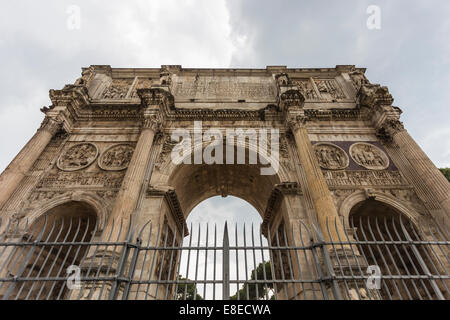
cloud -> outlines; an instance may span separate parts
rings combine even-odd
[[[359,0],[345,1],[284,1],[250,0],[245,1],[227,0],[231,25],[231,37],[237,49],[233,55],[231,64],[235,67],[264,67],[268,65],[286,65],[290,67],[333,67],[338,64],[352,64],[367,68],[367,76],[371,82],[388,86],[395,99],[395,104],[403,109],[404,114],[402,118],[407,129],[437,166],[450,166],[450,157],[445,141],[450,141],[450,132],[445,129],[450,127],[450,120],[446,106],[449,96],[448,83],[450,71],[450,45],[448,40],[450,33],[450,3],[443,1],[431,4],[423,1],[363,1]],[[381,10],[381,30],[370,30],[366,28],[367,15],[366,10],[369,5],[378,5]],[[442,143],[431,143],[429,137],[437,138]]]
[[[70,16],[67,10],[73,1],[21,1],[17,3],[4,2],[0,11],[0,59],[4,76],[0,80],[0,143],[1,147],[0,164],[1,172],[26,143],[38,127],[44,117],[38,110],[44,105],[49,105],[48,90],[61,88],[67,83],[72,83],[81,74],[81,67],[97,64],[109,64],[115,67],[153,67],[165,64],[179,64],[190,67],[223,67],[229,65],[234,47],[230,37],[230,29],[228,13],[224,1],[134,1],[125,6],[123,1],[116,0],[77,1],[81,19],[80,29],[71,30],[67,29],[67,21]]]
[[[331,67],[337,64],[354,64],[367,68],[367,75],[372,82],[387,85],[395,99],[395,104],[404,110],[403,120],[407,129],[437,166],[450,166],[450,158],[445,141],[450,141],[450,120],[446,106],[449,100],[450,46],[448,39],[450,32],[450,3],[445,1],[432,5],[422,1],[302,1],[232,0],[210,1],[150,1],[138,0],[126,4],[118,0],[77,1],[81,14],[81,30],[70,30],[66,27],[69,16],[67,9],[72,1],[30,1],[3,2],[0,12],[0,58],[3,74],[0,80],[0,146],[0,172],[4,169],[35,132],[43,118],[38,108],[49,104],[48,90],[62,88],[64,84],[72,82],[79,76],[81,67],[93,64],[109,64],[115,67],[154,67],[163,64],[180,64],[186,67],[259,67],[278,64],[294,67]],[[381,8],[381,30],[368,30],[366,9],[372,3]]]

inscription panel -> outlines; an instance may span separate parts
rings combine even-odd
[[[218,100],[225,101],[236,101],[241,100],[258,102],[259,101],[268,101],[272,102],[276,101],[277,88],[272,77],[245,77],[239,76],[235,77],[225,76],[182,76],[172,75],[172,85],[171,90],[174,95],[176,100],[188,100],[193,99],[203,101],[214,101]]]

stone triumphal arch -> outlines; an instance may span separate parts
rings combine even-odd
[[[25,237],[9,232],[12,224],[22,231],[31,226],[37,231],[26,239],[44,241],[65,241],[64,234],[79,241],[126,241],[126,233],[117,231],[118,223],[138,229],[150,222],[165,232],[143,231],[157,244],[164,237],[178,246],[188,231],[186,219],[191,210],[202,201],[215,195],[240,197],[253,205],[263,218],[262,229],[266,236],[278,234],[281,226],[289,229],[285,244],[310,240],[309,234],[298,232],[298,224],[321,231],[323,243],[363,237],[362,231],[362,217],[400,217],[411,225],[412,234],[425,221],[446,225],[450,211],[450,184],[408,133],[400,120],[401,108],[392,105],[393,99],[386,87],[370,83],[363,68],[347,65],[318,69],[269,66],[264,69],[190,69],[175,65],[166,65],[159,68],[112,68],[103,64],[84,68],[79,79],[59,90],[50,90],[51,105],[40,110],[46,115],[40,128],[0,176],[0,205],[2,241],[24,241]],[[122,260],[106,249],[95,252],[86,247],[78,247],[65,255],[71,257],[77,248],[87,257],[84,263],[74,256],[73,263],[58,260],[48,277],[72,264],[90,264],[93,270],[101,269],[99,251],[116,269],[128,263],[128,256]],[[56,290],[62,283],[39,285],[28,283],[20,287],[12,284],[0,290],[3,297],[32,298],[48,292],[48,298],[70,297],[64,289]],[[0,255],[0,277],[33,275],[40,272],[11,262],[19,253],[10,250]],[[58,234],[51,231],[52,218],[78,218],[77,233],[57,224]],[[369,247],[343,244],[340,252],[330,253],[331,264],[343,252],[370,253]],[[413,299],[419,294],[440,295],[443,286],[430,284],[410,294]],[[344,297],[386,297],[371,294],[369,289],[350,290]],[[393,282],[391,299],[408,291],[408,284]],[[32,265],[38,271],[43,258],[26,248],[20,255],[34,257]],[[240,134],[265,131],[267,136],[239,140]],[[145,293],[127,288],[138,297],[162,298],[150,290]],[[396,231],[387,227],[371,237],[375,241]],[[295,283],[281,298],[296,299]],[[423,251],[417,250],[397,254],[400,261]],[[290,265],[289,275],[302,274],[301,268]],[[365,263],[375,264],[379,253],[371,256]],[[433,262],[411,260],[425,268]],[[78,298],[99,297],[95,288],[89,297],[80,294]],[[445,252],[438,251],[433,259],[445,256]],[[213,161],[204,158],[205,151],[213,156]],[[281,256],[274,264],[287,260]],[[205,139],[206,131],[214,132]],[[327,285],[325,292],[334,289]],[[177,134],[181,129],[186,136]],[[260,150],[263,143],[267,150]]]

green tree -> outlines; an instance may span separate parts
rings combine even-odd
[[[447,179],[450,183],[450,168],[441,168],[439,169]]]
[[[198,291],[195,284],[192,280],[184,278],[180,275],[178,277],[178,281],[185,281],[188,283],[180,283],[179,282],[176,296],[176,300],[194,300],[194,294],[196,298],[196,300],[203,300],[203,297],[197,293]]]
[[[249,300],[258,300],[266,298],[266,292],[273,289],[273,283],[264,283],[252,284],[245,282],[239,292],[239,300],[247,300],[247,289],[248,293]],[[256,269],[252,270],[250,280],[272,280],[271,265],[269,261],[261,262]],[[238,293],[230,297],[230,300],[238,300]],[[273,295],[270,299],[274,299]],[[264,270],[265,272],[265,278],[264,275]],[[258,288],[258,290],[255,289]]]

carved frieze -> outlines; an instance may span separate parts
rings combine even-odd
[[[94,144],[90,143],[80,143],[70,147],[66,151],[62,153],[57,162],[57,166],[60,170],[67,171],[73,171],[80,170],[87,167],[94,162],[98,155],[98,148]]]
[[[406,183],[401,175],[398,171],[390,171],[386,170],[370,171],[366,170],[356,171],[330,171],[324,171],[324,177],[329,187],[337,187],[360,186],[381,186],[402,185],[406,185]]]
[[[349,164],[349,159],[345,151],[336,145],[331,143],[327,143],[321,142],[323,143],[318,143],[314,145],[314,149],[316,157],[320,166],[325,169],[334,170],[338,170],[345,169]]]
[[[377,147],[373,145],[368,143],[359,142],[350,146],[349,152],[352,158],[356,163],[365,168],[372,170],[382,170],[388,168],[389,164],[389,159],[383,151]]]
[[[124,175],[124,171],[116,172],[89,172],[81,171],[79,172],[59,172],[50,174],[43,178],[38,185],[37,188],[61,188],[68,187],[66,188],[81,187],[110,188],[119,188],[122,182]]]
[[[113,171],[118,171],[123,170],[127,168],[131,160],[133,153],[134,149],[132,145],[128,144],[117,144],[112,146],[106,150],[102,153],[98,160],[98,166],[104,170]]]

